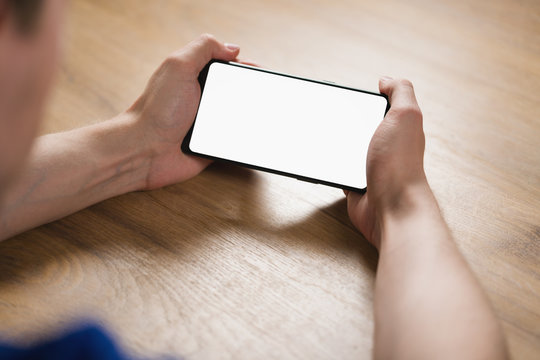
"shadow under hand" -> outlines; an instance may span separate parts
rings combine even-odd
[[[328,248],[334,249],[339,253],[346,257],[352,256],[356,258],[360,261],[362,267],[374,275],[376,270],[378,259],[378,252],[351,223],[348,216],[346,199],[344,198],[324,207],[316,209],[307,217],[302,221],[281,229],[274,230],[279,233],[288,233],[295,234],[296,241],[302,244],[302,246],[315,252],[322,253],[326,252]],[[301,236],[309,229],[317,236]]]

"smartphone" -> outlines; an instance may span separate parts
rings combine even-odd
[[[302,180],[360,192],[364,192],[366,187],[366,162],[368,146],[376,129],[383,119],[389,107],[387,99],[384,95],[317,80],[308,79],[232,62],[211,61],[200,74],[199,79],[202,93],[197,113],[192,127],[182,143],[182,150],[188,154],[231,163],[250,168],[291,177]]]

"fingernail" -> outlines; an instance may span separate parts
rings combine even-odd
[[[226,43],[224,44],[226,48],[232,51],[235,51],[239,49],[240,47],[238,45],[229,43]]]
[[[382,76],[380,80],[383,81],[388,81],[393,80],[393,78],[388,76]]]

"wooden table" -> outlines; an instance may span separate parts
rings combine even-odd
[[[145,86],[146,80],[166,55],[203,32],[213,33],[221,40],[241,44],[242,56],[281,71],[377,91],[377,79],[384,74],[412,79],[425,117],[426,171],[455,239],[489,296],[504,327],[514,359],[537,359],[540,352],[540,5],[538,1],[483,0],[337,1],[219,1],[73,0],[67,12],[65,53],[42,133],[64,130],[108,119],[129,106]],[[0,338],[27,343],[53,335],[84,318],[91,318],[116,333],[122,346],[139,355],[171,354],[189,359],[367,359],[372,351],[372,295],[377,253],[348,222],[342,191],[267,174],[216,164],[192,181],[149,192],[131,193],[108,201],[0,243]]]

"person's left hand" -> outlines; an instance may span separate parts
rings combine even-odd
[[[148,83],[143,93],[127,111],[135,121],[141,143],[148,151],[149,166],[144,189],[148,190],[183,181],[193,177],[203,170],[211,161],[186,155],[181,150],[180,146],[195,117],[201,94],[198,78],[199,73],[212,58],[227,61],[235,60],[240,51],[238,46],[219,42],[212,35],[201,35],[200,37],[169,56],[154,73]]]

